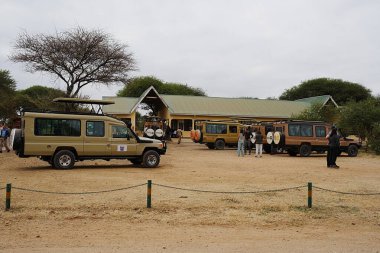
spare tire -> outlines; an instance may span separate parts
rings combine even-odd
[[[273,132],[268,132],[267,135],[267,139],[266,137],[267,143],[268,144],[272,144],[273,140]]]
[[[201,132],[198,128],[195,132],[194,139],[196,142],[200,142],[199,141],[201,137]]]
[[[10,136],[10,144],[9,148],[13,150],[17,150],[21,149],[22,145],[22,130],[20,129],[12,129]]]
[[[152,137],[154,136],[155,131],[151,128],[150,128],[145,131],[145,132],[147,136],[151,138]]]
[[[250,140],[253,145],[256,141],[256,133],[253,132],[252,135],[253,136]]]
[[[155,135],[159,138],[161,138],[163,135],[163,130],[162,129],[159,129],[155,130]]]
[[[276,131],[273,135],[273,140],[274,144],[278,145],[280,143],[281,137],[281,132]]]
[[[191,130],[190,132],[190,136],[191,140],[193,140],[194,142],[195,138],[195,130]]]

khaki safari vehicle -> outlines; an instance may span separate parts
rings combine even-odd
[[[192,140],[197,143],[204,144],[210,149],[215,149],[219,150],[223,149],[227,146],[236,146],[237,144],[238,135],[240,131],[244,126],[237,122],[232,122],[210,121],[202,121],[197,124],[196,129],[191,131],[190,135]]]
[[[156,116],[148,116],[150,117],[146,117],[144,125],[144,137],[146,137],[156,139],[162,139],[164,138],[165,130],[167,129],[164,129],[164,119],[161,118]]]
[[[13,149],[19,157],[38,157],[42,160],[47,162],[57,169],[71,169],[76,161],[100,159],[109,161],[111,159],[127,159],[134,164],[143,164],[144,167],[155,167],[159,165],[161,155],[165,154],[166,150],[166,144],[160,141],[137,136],[130,127],[120,120],[103,114],[101,110],[96,111],[92,109],[90,113],[44,112],[46,113],[34,112],[23,112],[21,119],[21,129],[13,129],[11,135],[11,143]],[[74,103],[98,105],[100,109],[102,105],[114,103],[113,101],[93,100],[71,99],[54,99],[55,102]]]
[[[290,156],[295,156],[298,154],[303,157],[307,157],[314,151],[318,153],[323,153],[328,150],[328,141],[326,137],[333,125],[324,122],[314,121],[285,121],[283,122],[277,122],[273,123],[273,131],[267,133],[267,143],[280,150],[287,151]],[[357,156],[359,148],[362,146],[361,142],[344,137],[342,137],[340,141],[340,153],[344,152],[348,154],[348,156],[353,157]]]

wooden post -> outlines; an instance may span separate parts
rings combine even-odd
[[[312,182],[308,182],[308,208],[312,208]]]
[[[7,212],[10,208],[11,200],[11,185],[9,182],[6,186],[6,205],[5,209]]]
[[[147,208],[151,208],[151,196],[152,184],[152,180],[148,180],[147,187]]]

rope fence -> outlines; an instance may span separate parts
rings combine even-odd
[[[380,192],[366,193],[362,193],[348,192],[333,190],[316,186],[313,186],[311,182],[306,185],[295,186],[276,189],[272,189],[251,191],[218,191],[195,189],[178,187],[174,186],[153,183],[149,180],[145,183],[126,187],[104,190],[97,191],[77,192],[66,192],[50,191],[34,189],[31,189],[13,186],[9,183],[4,187],[0,188],[0,190],[6,189],[6,204],[5,209],[6,211],[10,210],[11,204],[11,192],[12,188],[16,190],[29,192],[36,193],[48,194],[63,195],[81,195],[96,194],[107,193],[126,190],[136,188],[147,185],[147,208],[151,208],[152,204],[152,187],[153,185],[158,187],[176,190],[184,191],[201,193],[222,194],[252,194],[269,193],[287,191],[305,188],[307,188],[307,204],[310,209],[312,206],[312,190],[313,188],[320,191],[324,191],[339,194],[349,195],[364,196],[373,196],[380,195]]]

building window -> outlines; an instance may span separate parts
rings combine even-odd
[[[178,119],[174,119],[172,120],[171,121],[171,128],[174,130],[180,129],[186,131],[191,131],[192,129],[192,120],[190,119],[182,119],[176,120]]]
[[[104,128],[104,122],[102,121],[87,121],[86,130],[86,134],[87,136],[96,137],[104,137],[105,133]]]
[[[36,119],[35,120],[35,127],[34,132],[36,136],[80,136],[81,134],[81,125],[80,120],[64,119],[54,119],[38,118]]]

